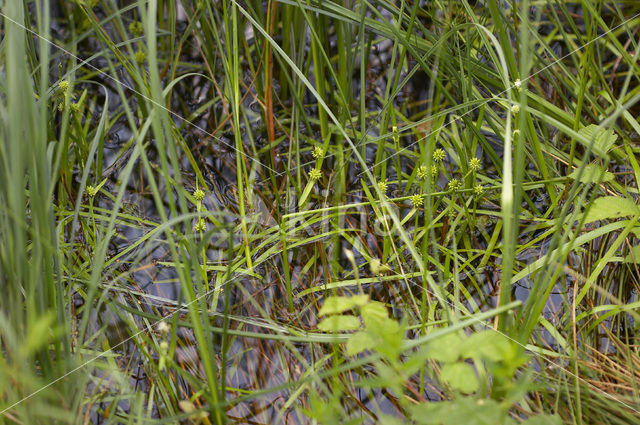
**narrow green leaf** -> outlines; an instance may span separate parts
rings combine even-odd
[[[298,205],[300,208],[304,207],[311,192],[316,182],[315,180],[309,180],[302,194],[298,203]]]

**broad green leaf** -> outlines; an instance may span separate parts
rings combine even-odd
[[[401,374],[399,374],[395,368],[381,361],[376,361],[374,365],[378,376],[370,380],[370,382],[376,384],[371,387],[373,387],[390,389],[396,396],[401,397],[403,394],[403,385],[407,378]]]
[[[431,357],[429,353],[428,347],[424,347],[419,350],[410,356],[404,361],[402,365],[403,369],[408,375],[412,375],[425,366],[425,361]]]
[[[524,425],[562,425],[563,423],[562,419],[559,415],[555,414],[552,415],[544,414],[534,416],[530,417],[521,424]]]
[[[585,218],[585,223],[589,223],[594,221],[610,219],[640,214],[640,207],[632,200],[616,196],[604,196],[596,199],[590,207]]]
[[[585,167],[579,180],[582,183],[586,183],[607,182],[613,180],[614,176],[612,173],[603,170],[603,168],[595,164],[589,164],[585,166]],[[576,180],[578,176],[578,169],[575,169],[569,176],[570,179]]]
[[[504,423],[505,415],[500,406],[496,401],[483,399],[477,399],[470,397],[464,397],[454,401],[436,402],[423,403],[409,408],[412,417],[416,423],[423,425],[495,425]]]
[[[476,391],[479,387],[478,379],[473,368],[469,364],[462,362],[458,362],[454,363],[446,363],[442,368],[440,377],[442,381],[446,382],[451,388],[468,394]]]
[[[465,341],[462,356],[466,358],[468,357],[479,358],[496,362],[511,358],[512,346],[508,339],[496,331],[490,330],[477,332],[472,335]]]
[[[346,344],[346,351],[347,355],[354,355],[366,350],[370,350],[375,347],[376,341],[371,335],[364,331],[362,331],[353,334],[349,339]]]
[[[369,327],[375,326],[388,319],[388,313],[387,309],[383,303],[377,302],[372,302],[362,307],[361,312],[364,321],[366,326]]]
[[[361,307],[367,304],[369,299],[367,295],[357,295],[349,297],[341,296],[333,296],[326,299],[319,312],[319,316],[338,313],[353,309],[355,307]]]
[[[381,425],[404,425],[407,423],[402,420],[398,418],[388,415],[382,413],[378,413],[378,423]]]
[[[443,336],[432,342],[427,346],[426,357],[443,362],[452,362],[457,361],[461,354],[461,351],[463,347],[463,342],[458,334],[454,332]]]
[[[321,321],[318,325],[318,329],[327,332],[336,332],[352,330],[357,330],[361,324],[358,318],[348,315],[335,315],[326,318]]]
[[[593,151],[596,155],[605,156],[607,152],[619,137],[611,130],[604,129],[594,124],[592,124],[579,130],[578,133],[587,140],[581,142],[587,146],[593,139]]]

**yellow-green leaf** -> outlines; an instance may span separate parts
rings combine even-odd
[[[607,196],[603,197],[597,198],[589,208],[585,218],[585,223],[601,220],[611,219],[640,214],[640,207],[633,201],[629,199],[616,196]]]
[[[357,317],[346,315],[336,315],[325,318],[318,325],[318,329],[327,332],[338,332],[342,331],[355,330],[360,327],[360,322]]]
[[[458,362],[454,363],[447,363],[442,367],[440,378],[449,385],[452,389],[457,390],[468,394],[476,391],[479,387],[478,379],[473,369],[469,364],[462,362]]]
[[[367,295],[357,295],[349,297],[341,296],[333,296],[326,299],[319,312],[319,316],[339,313],[350,310],[356,307],[361,307],[367,304],[369,299]]]

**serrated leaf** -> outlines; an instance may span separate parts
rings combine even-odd
[[[359,319],[353,316],[347,315],[335,315],[326,318],[321,321],[318,325],[318,329],[327,332],[338,332],[343,331],[356,330],[360,328],[360,323]]]
[[[349,339],[346,344],[346,355],[355,355],[361,352],[366,350],[370,350],[375,347],[376,343],[375,339],[370,335],[366,332],[362,331],[353,334]]]
[[[324,315],[339,313],[350,310],[356,307],[361,307],[367,304],[369,299],[367,295],[357,295],[349,297],[341,296],[333,296],[326,299],[318,314],[321,316]]]
[[[604,196],[596,199],[590,207],[585,218],[585,223],[589,223],[593,221],[611,219],[640,214],[640,207],[633,201],[629,199],[616,196]]]
[[[474,370],[469,364],[462,362],[457,362],[453,363],[446,363],[442,368],[440,376],[441,380],[447,383],[451,388],[468,394],[476,391],[479,387],[478,380]]]
[[[588,183],[607,182],[613,180],[614,176],[612,173],[603,170],[603,168],[595,164],[589,164],[585,166],[585,167],[579,180],[582,183]],[[568,177],[574,180],[577,180],[578,174],[578,168],[571,173]]]
[[[593,139],[593,152],[600,156],[605,156],[607,152],[619,137],[611,129],[604,129],[594,124],[590,125],[582,128],[577,132],[587,140],[581,142],[587,146]]]
[[[512,356],[512,348],[511,344],[507,338],[493,330],[487,330],[473,333],[464,343],[464,348],[462,354],[465,358],[469,357],[479,358],[496,362],[511,358]]]
[[[377,302],[371,302],[366,305],[362,307],[361,312],[364,322],[367,327],[374,327],[378,325],[382,322],[388,319],[388,313],[387,309],[383,303]]]

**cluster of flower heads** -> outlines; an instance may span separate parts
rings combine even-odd
[[[439,175],[442,164],[446,157],[446,153],[442,148],[438,148],[433,151],[432,158],[434,163],[429,167],[425,165],[419,165],[415,171],[417,179],[421,180],[425,180],[430,177],[434,182]],[[468,161],[468,167],[469,173],[475,174],[481,168],[482,164],[480,158],[474,157]],[[457,178],[451,178],[446,187],[448,191],[455,192],[463,189],[463,183]],[[414,194],[409,198],[411,205],[417,208],[424,204],[424,198],[422,194]],[[322,170],[317,166],[309,171],[309,177],[310,181],[316,181],[322,179]],[[315,145],[311,152],[314,159],[323,159],[325,152],[321,146]],[[480,184],[476,184],[472,190],[473,195],[480,198],[485,192],[485,188]],[[389,186],[388,179],[378,182],[378,189],[385,195]]]
[[[438,148],[433,151],[432,158],[434,163],[429,167],[422,165],[417,166],[415,173],[417,179],[424,180],[430,177],[434,183],[440,172],[441,165],[446,157],[446,153],[442,148]],[[474,157],[468,161],[468,171],[467,175],[471,174],[474,175],[481,168],[482,164],[480,158]],[[451,178],[446,185],[446,189],[452,192],[456,192],[464,188],[461,180],[457,178]],[[410,197],[410,202],[412,206],[417,207],[422,206],[424,200],[422,194],[417,194]],[[477,197],[484,195],[486,189],[480,184],[476,184],[473,188],[473,195]]]
[[[199,213],[202,207],[202,202],[205,197],[205,193],[202,189],[198,188],[192,194],[196,204],[198,213]],[[206,223],[204,218],[199,217],[196,223],[193,227],[193,230],[200,233],[205,232],[207,229]]]

